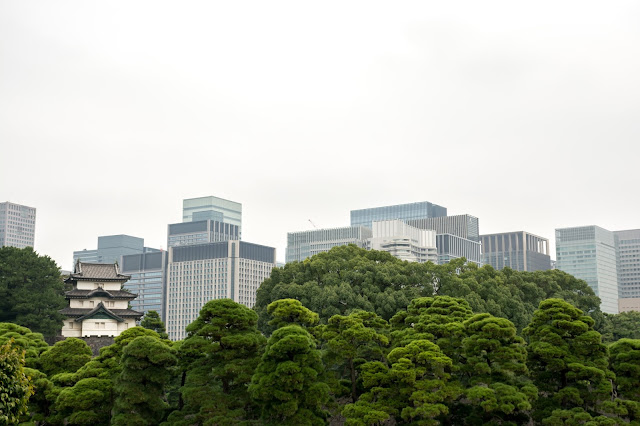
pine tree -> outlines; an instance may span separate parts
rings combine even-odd
[[[157,311],[153,310],[149,310],[145,315],[140,323],[141,327],[152,330],[157,332],[162,339],[168,339],[168,335],[166,332],[165,325],[162,321]]]
[[[522,331],[530,342],[528,350],[528,366],[535,385],[541,393],[535,407],[534,418],[538,421],[552,416],[553,410],[570,410],[575,414],[574,408],[581,410],[590,415],[602,414],[602,403],[610,399],[612,390],[611,380],[615,377],[608,369],[608,351],[606,346],[601,343],[601,335],[593,329],[594,320],[575,307],[560,299],[548,299],[540,303],[539,309],[535,312],[531,323]]]
[[[262,407],[261,418],[264,424],[273,425],[287,424],[304,425],[322,425],[325,421],[326,413],[323,407],[329,397],[329,388],[322,378],[324,368],[314,340],[308,331],[298,325],[290,325],[279,328],[269,338],[265,352],[248,389],[252,397]]]
[[[111,424],[116,426],[147,425],[158,425],[165,416],[168,406],[165,400],[165,386],[169,383],[172,373],[171,369],[176,363],[175,351],[159,339],[149,336],[143,336],[135,339],[124,348],[121,362],[122,370],[116,382],[115,389],[114,417]]]
[[[0,424],[7,424],[18,423],[20,415],[26,413],[29,399],[33,392],[33,388],[30,379],[26,376],[24,366],[25,363],[24,350],[13,345],[13,341],[10,341],[0,346]]]

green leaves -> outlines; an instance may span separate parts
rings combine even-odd
[[[54,336],[61,330],[63,317],[58,311],[67,305],[64,295],[65,288],[58,267],[54,261],[47,256],[40,256],[30,247],[20,249],[13,247],[0,247],[0,322],[12,322],[48,336]]]
[[[27,405],[30,397],[33,393],[33,388],[30,379],[26,376],[24,366],[25,362],[24,355],[24,351],[19,347],[14,346],[12,340],[0,346],[0,424],[5,424],[18,423],[19,416],[27,411]]]
[[[264,354],[250,385],[249,391],[253,399],[260,404],[262,410],[261,419],[266,424],[324,424],[325,412],[323,407],[329,397],[329,388],[322,378],[324,368],[313,338],[308,331],[297,325],[289,325],[278,329],[270,337]]]

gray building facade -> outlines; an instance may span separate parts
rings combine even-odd
[[[587,282],[601,300],[601,310],[607,313],[618,314],[618,286],[616,240],[614,233],[598,226],[575,227],[556,229],[556,268],[568,273]]]
[[[640,229],[629,230],[615,231],[616,244],[618,261],[617,265],[619,292],[620,299],[635,298],[640,298]]]
[[[19,248],[34,247],[35,233],[36,209],[35,208],[9,202],[4,202],[0,204],[0,247],[5,246],[10,246]]]
[[[483,263],[491,265],[495,269],[501,269],[508,267],[514,270],[531,272],[535,271],[551,269],[551,260],[549,252],[549,240],[524,231],[481,235]]]
[[[301,261],[316,254],[329,251],[333,247],[351,244],[354,244],[362,248],[367,248],[368,241],[373,235],[371,228],[360,226],[345,227],[293,232],[287,234],[287,245],[285,257],[287,263],[295,261]]]
[[[478,218],[467,214],[460,215],[430,218],[415,219],[406,221],[408,225],[418,228],[435,230],[437,234],[436,239],[436,244],[438,252],[438,263],[443,264],[455,259],[464,257],[467,261],[475,263],[479,265],[483,265],[482,252],[479,231],[479,222]]]
[[[161,251],[158,249],[145,247],[143,238],[120,234],[120,235],[98,236],[98,248],[91,250],[86,249],[79,251],[73,251],[74,266],[78,260],[89,263],[121,263],[122,256],[134,254],[138,254],[156,252]]]
[[[413,219],[418,219],[440,217],[447,215],[447,209],[443,207],[426,201],[420,202],[363,209],[350,211],[351,226],[363,226],[371,228],[374,221],[394,220],[398,219],[406,222]]]
[[[134,294],[139,296],[130,302],[131,308],[137,311],[146,313],[152,310],[157,311],[164,322],[165,314],[164,310],[166,290],[166,272],[168,257],[168,253],[164,251],[158,251],[155,252],[127,255],[122,256],[121,272],[131,277],[124,285],[125,289]]]
[[[240,239],[240,229],[238,225],[231,224],[213,220],[203,220],[199,221],[195,221],[172,224],[168,225],[168,236],[167,247],[200,244]]]

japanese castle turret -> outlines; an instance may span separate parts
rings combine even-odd
[[[122,285],[131,277],[119,273],[118,264],[108,264],[88,263],[77,261],[74,272],[64,281],[73,285],[73,289],[65,293],[70,305],[59,312],[66,316],[61,333],[63,337],[115,337],[128,328],[136,326],[136,321],[142,317],[144,313],[129,309],[129,302],[138,296],[122,289]]]

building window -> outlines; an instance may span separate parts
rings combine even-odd
[[[69,324],[69,328],[72,329],[74,328],[74,323],[73,321],[68,323]]]

